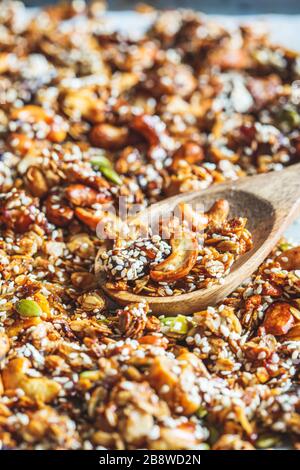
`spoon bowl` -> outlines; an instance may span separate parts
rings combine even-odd
[[[207,190],[181,194],[164,200],[152,206],[137,216],[140,222],[146,221],[151,209],[151,215],[161,216],[171,212],[180,202],[188,203],[193,207],[201,203],[206,211],[217,199],[227,199],[230,205],[230,217],[242,216],[248,219],[247,227],[252,234],[253,246],[251,250],[240,256],[231,268],[230,272],[224,279],[223,283],[215,284],[206,288],[175,296],[158,297],[134,294],[127,291],[119,291],[103,288],[107,295],[121,305],[125,305],[132,302],[138,303],[146,300],[154,313],[167,315],[190,314],[205,308],[209,305],[213,306],[233,291],[256,270],[274,247],[282,234],[299,212],[300,206],[300,163],[281,171],[250,177],[246,177],[237,181],[213,186]],[[100,271],[98,255],[95,262],[96,274]]]

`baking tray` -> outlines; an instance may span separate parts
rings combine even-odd
[[[219,22],[224,26],[230,28],[235,28],[240,24],[255,24],[258,28],[262,28],[270,33],[271,38],[273,42],[292,49],[300,50],[299,29],[300,31],[300,15],[264,14],[266,15],[242,16],[238,15],[234,16],[220,15],[208,15],[208,17]],[[140,36],[151,24],[155,17],[155,13],[143,14],[132,11],[116,11],[105,13],[109,27],[127,34]],[[300,242],[300,217],[286,231],[285,235],[292,243]],[[300,183],[300,174],[299,176],[299,185]]]
[[[300,26],[300,15],[285,15],[272,14],[268,15],[242,16],[209,15],[209,18],[213,19],[230,28],[234,28],[240,24],[245,24],[254,23],[270,32],[271,37],[274,42],[295,50],[300,50],[299,32]],[[109,27],[130,35],[141,35],[151,24],[155,18],[155,14],[142,14],[132,11],[116,11],[114,12],[107,12],[105,15]],[[300,242],[300,218],[293,223],[285,233],[285,236],[292,242]],[[285,442],[276,450],[291,450],[289,442]],[[39,10],[37,8],[27,8],[28,16],[29,17]],[[80,17],[66,21],[66,27],[68,22],[80,21]],[[300,183],[300,174],[299,176],[299,185]],[[3,448],[1,450],[7,450]]]

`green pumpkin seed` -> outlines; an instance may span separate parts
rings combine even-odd
[[[99,378],[99,370],[87,370],[89,371],[84,371],[80,373],[80,378],[84,379],[88,379],[95,380]]]
[[[113,168],[107,167],[102,167],[100,170],[104,177],[109,180],[115,184],[120,185],[122,184],[122,181],[120,177],[115,171]]]
[[[111,161],[103,155],[96,155],[98,156],[94,156],[90,161],[93,166],[98,167],[102,172],[102,168],[111,168],[112,166]]]
[[[168,330],[173,333],[184,334],[186,334],[188,330],[188,321],[187,317],[182,315],[179,315],[175,317],[168,317],[161,319],[161,323],[165,326],[168,327]]]
[[[292,247],[293,246],[289,243],[287,242],[283,242],[281,243],[280,243],[279,247],[282,251],[286,251]]]
[[[215,427],[217,426],[212,425],[208,427],[209,431],[209,442],[212,446],[218,440],[219,436],[219,430]]]
[[[278,119],[279,123],[285,125],[291,130],[299,127],[300,123],[300,116],[296,109],[292,107],[286,107],[281,110],[279,114]]]
[[[18,301],[16,305],[16,309],[19,314],[23,317],[38,317],[42,315],[42,310],[38,304],[38,303],[33,300],[25,299],[21,299],[23,300]]]
[[[196,413],[199,418],[201,419],[205,417],[208,413],[208,411],[202,406],[200,406]]]
[[[256,447],[263,449],[275,447],[279,445],[280,443],[281,442],[279,437],[278,436],[266,435],[262,435],[257,439],[256,443]]]

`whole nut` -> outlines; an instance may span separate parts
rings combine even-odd
[[[124,127],[118,127],[108,124],[98,124],[93,127],[90,133],[90,138],[91,142],[94,146],[109,150],[117,150],[125,147],[128,140],[128,129]]]

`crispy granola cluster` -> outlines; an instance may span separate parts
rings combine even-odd
[[[219,305],[187,317],[154,317],[145,303],[118,308],[103,296],[94,274],[94,259],[102,243],[94,230],[107,214],[107,205],[116,204],[121,195],[129,206],[139,204],[141,208],[165,197],[253,173],[277,170],[300,159],[299,103],[294,82],[300,78],[300,60],[298,54],[271,44],[265,34],[245,26],[232,33],[191,11],[161,12],[148,32],[138,40],[108,31],[99,3],[84,7],[82,1],[45,9],[26,22],[25,7],[19,2],[3,2],[0,11],[0,224],[0,440],[3,448],[36,449],[249,449],[274,447],[287,440],[299,448],[300,420],[299,371],[300,352],[300,248],[282,243],[256,273]]]
[[[251,233],[245,228],[247,218],[236,218],[228,219],[229,209],[229,204],[227,200],[220,199],[216,201],[206,214],[195,210],[188,204],[180,203],[178,208],[179,218],[174,213],[168,222],[161,223],[159,230],[160,234],[156,234],[149,238],[140,237],[132,239],[123,239],[117,238],[110,250],[102,249],[98,258],[99,270],[109,280],[104,284],[108,289],[134,292],[152,296],[166,296],[178,295],[198,289],[205,288],[215,283],[222,283],[229,272],[234,261],[252,247]]]

